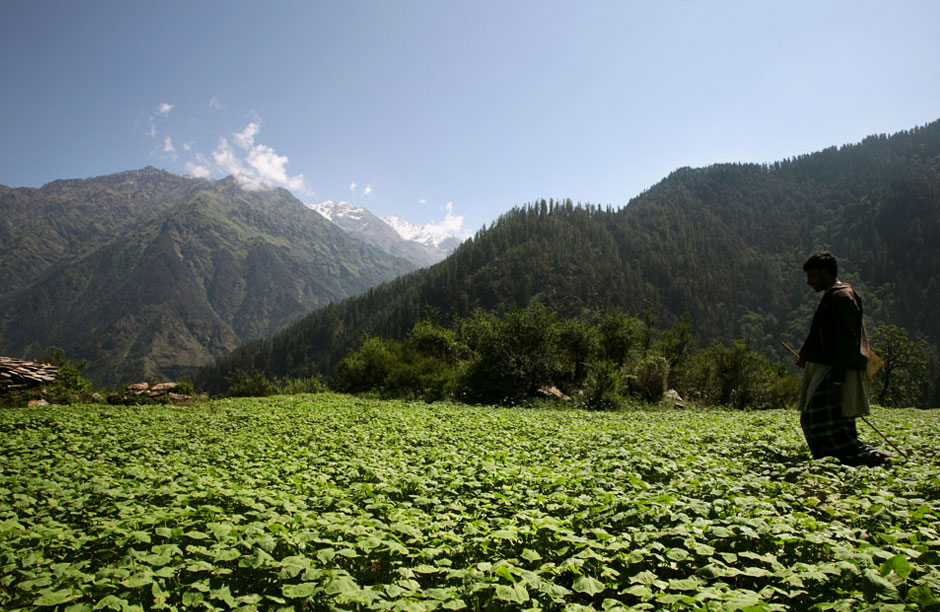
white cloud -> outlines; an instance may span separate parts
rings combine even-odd
[[[219,100],[216,96],[212,96],[209,102],[209,107],[218,110],[224,109],[225,107]]]
[[[418,203],[423,205],[428,203],[427,202],[425,199],[420,199]]]
[[[356,182],[351,182],[349,186],[349,188],[351,192],[355,192],[357,187],[358,186]]]
[[[247,156],[246,161],[255,171],[262,180],[269,180],[294,190],[301,190],[304,186],[304,179],[302,174],[291,176],[287,175],[286,166],[289,157],[283,155],[279,155],[270,147],[260,144],[252,147]]]
[[[214,150],[208,156],[196,151],[193,141],[177,142],[162,129],[162,122],[175,108],[173,104],[163,102],[148,114],[141,116],[147,120],[147,135],[156,141],[153,153],[177,161],[180,148],[189,159],[183,164],[188,175],[201,178],[223,175],[233,175],[243,188],[250,190],[270,189],[280,186],[296,192],[301,195],[308,195],[313,192],[307,187],[303,174],[289,174],[288,169],[289,157],[280,153],[270,146],[257,141],[261,128],[261,118],[253,114],[245,127],[228,137],[220,137]],[[213,108],[222,108],[221,104],[214,95],[208,104]]]
[[[212,155],[215,166],[224,173],[234,176],[242,187],[249,190],[258,190],[269,189],[273,186],[281,186],[303,193],[308,192],[303,174],[289,175],[286,168],[289,158],[285,155],[279,155],[272,147],[262,144],[255,144],[254,140],[261,127],[257,122],[251,122],[241,132],[235,133],[233,137],[237,145],[246,151],[244,159],[240,157],[237,150],[224,137],[220,137],[218,145]]]
[[[441,221],[437,223],[432,223],[427,226],[441,234],[463,238],[469,237],[471,233],[463,227],[465,218],[461,215],[455,215],[453,202],[449,202],[444,206],[445,214],[445,218]]]
[[[220,137],[218,145],[212,155],[215,164],[225,173],[237,176],[246,172],[240,160],[226,138]]]
[[[249,150],[254,146],[254,138],[260,129],[260,124],[256,122],[251,122],[245,127],[243,131],[234,134],[234,138],[237,145],[244,149]]]
[[[187,162],[185,167],[188,174],[194,177],[201,178],[211,178],[211,171],[207,166],[203,165],[195,164],[192,162]]]
[[[367,185],[364,190],[363,193],[363,195],[367,196],[372,194],[372,189],[371,185]]]

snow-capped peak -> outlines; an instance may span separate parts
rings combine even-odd
[[[413,223],[396,216],[388,216],[381,219],[395,230],[403,239],[437,247],[447,240],[454,237],[446,231],[448,229],[439,224],[429,224],[421,225]]]
[[[328,200],[321,203],[305,203],[308,207],[319,213],[334,223],[340,218],[359,221],[367,214],[367,210],[347,202],[335,202]]]

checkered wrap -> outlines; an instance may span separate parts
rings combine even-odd
[[[858,440],[855,417],[843,417],[840,404],[831,404],[828,398],[829,380],[827,376],[816,387],[801,413],[801,426],[814,459],[832,456],[849,465],[870,464],[883,456],[880,452]]]

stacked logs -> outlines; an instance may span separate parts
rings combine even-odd
[[[6,357],[0,357],[0,391],[24,391],[35,388],[54,382],[58,374],[57,368],[49,364],[39,363]]]

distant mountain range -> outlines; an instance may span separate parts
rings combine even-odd
[[[392,256],[353,237],[305,206],[287,190],[247,191],[231,177],[219,181],[189,178],[150,168],[83,180],[59,180],[37,189],[0,187],[0,355],[34,358],[50,346],[61,346],[69,357],[88,360],[87,374],[98,382],[110,385],[140,380],[177,379],[253,338],[264,338],[315,309],[342,300],[419,267],[405,258]]]
[[[564,316],[619,309],[652,318],[666,327],[688,313],[697,339],[702,343],[749,338],[753,346],[776,360],[789,360],[780,347],[780,340],[798,344],[804,336],[819,296],[807,289],[801,266],[806,257],[819,250],[832,250],[840,260],[841,277],[855,285],[862,295],[868,325],[895,323],[936,345],[940,344],[940,143],[939,121],[890,136],[870,136],[859,143],[831,148],[771,164],[725,164],[696,169],[682,167],[620,209],[573,205],[570,201],[538,201],[505,213],[496,223],[462,244],[443,262],[379,286],[358,297],[318,310],[274,335],[269,341],[249,343],[200,371],[197,382],[208,390],[224,390],[224,376],[234,369],[257,369],[269,376],[301,376],[330,372],[368,334],[401,340],[423,316],[445,322],[478,309],[504,311],[538,299]]]
[[[424,267],[441,261],[455,248],[459,245],[460,240],[443,232],[433,225],[421,225],[412,223],[395,216],[379,218],[366,209],[346,202],[325,201],[321,203],[307,205],[353,236],[391,255],[409,260],[419,267]]]

